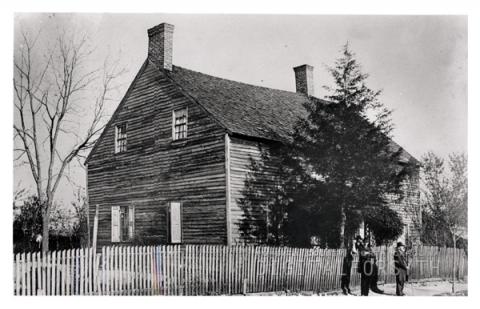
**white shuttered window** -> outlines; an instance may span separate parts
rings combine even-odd
[[[134,236],[134,223],[135,219],[134,209],[133,205],[129,206],[113,206],[111,216],[112,220],[111,225],[111,236],[112,242],[124,242],[132,240]]]
[[[134,233],[135,213],[135,209],[132,205],[129,206],[128,219],[128,236],[130,240],[134,238]]]
[[[120,207],[118,206],[113,206],[111,210],[111,241],[114,242],[119,242],[120,240]]]
[[[171,242],[174,243],[181,243],[182,241],[181,210],[181,203],[179,202],[171,202],[170,205],[170,234]]]

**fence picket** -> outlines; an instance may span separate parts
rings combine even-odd
[[[156,284],[156,295],[162,295],[160,294],[160,290],[161,284],[160,286],[161,280],[160,276],[161,274],[160,253],[161,248],[159,247],[161,246],[156,246],[158,247],[155,247],[155,260]]]
[[[121,295],[121,276],[120,278],[121,272],[120,268],[121,266],[121,247],[117,246],[115,249],[114,255],[115,259],[115,265],[114,269],[115,269],[114,273],[115,283],[115,288],[114,295]]]
[[[58,295],[58,281],[57,279],[59,278],[58,273],[58,268],[57,255],[58,251],[53,251],[52,254],[52,260],[51,264],[52,270],[51,268],[52,276],[52,295]]]
[[[66,288],[65,295],[71,295],[71,281],[72,283],[71,276],[71,263],[72,251],[73,250],[70,249],[66,250],[66,275]]]
[[[149,291],[148,295],[153,295],[153,274],[152,269],[153,271],[152,262],[153,264],[152,255],[152,247],[150,246],[148,247],[147,248],[147,252],[148,260],[147,267],[147,271],[148,287]]]
[[[32,295],[37,295],[38,285],[38,258],[39,252],[37,252],[32,254]]]
[[[126,291],[125,295],[132,295],[132,289],[133,291],[132,284],[132,278],[131,259],[131,250],[130,252],[131,247],[130,246],[126,246],[128,247],[125,247],[125,262],[126,260],[125,268],[126,274],[125,272],[126,279],[126,283],[125,285]]]
[[[57,273],[59,285],[57,289],[57,294],[60,295],[65,295],[65,252],[63,249],[62,251],[58,251],[58,258],[57,262],[58,266],[57,269]]]
[[[175,276],[177,291],[176,290],[177,294],[175,295],[183,295],[182,289],[181,270],[181,249],[180,245],[176,245],[178,246],[175,246],[175,266],[176,264],[175,271]]]
[[[114,295],[112,294],[113,288],[113,260],[112,255],[113,251],[111,247],[109,247],[107,248],[107,252],[106,277],[107,277],[106,282],[107,288],[106,295]]]
[[[89,248],[85,248],[84,256],[84,260],[85,264],[84,265],[85,269],[84,272],[85,280],[84,295],[89,295],[90,293],[90,266],[91,268],[90,261],[90,255],[91,249]]]
[[[109,269],[109,252],[110,248],[108,247],[103,247],[102,250],[102,295],[110,295],[109,292],[109,281],[108,277]]]
[[[95,294],[96,286],[95,275],[96,259],[96,255],[95,251],[93,247],[92,247],[90,248],[89,249],[89,295],[93,295]]]
[[[146,289],[145,281],[146,283],[145,276],[145,260],[144,247],[142,246],[143,247],[139,247],[139,263],[140,267],[139,271],[140,277],[140,295],[145,295],[145,287]]]
[[[127,247],[122,245],[117,247],[117,263],[116,267],[117,281],[117,291],[116,295],[126,295],[126,287],[125,289],[126,281],[126,251]]]
[[[155,247],[155,274],[156,286],[156,290],[155,295],[161,295],[160,292],[160,275],[161,271],[160,260],[160,253],[161,248],[162,247],[159,246]]]
[[[39,252],[40,263],[39,268],[40,277],[39,281],[40,289],[39,294],[41,295],[45,295],[45,287],[46,283],[45,272],[45,253],[41,252]]]
[[[21,291],[20,295],[25,296],[26,294],[26,274],[25,270],[26,266],[26,260],[25,253],[22,253],[21,255],[20,264],[21,262],[20,281]]]
[[[89,271],[88,273],[89,267],[89,248],[84,248],[83,255],[83,277],[84,275],[83,282],[83,294],[81,295],[88,295],[89,293]]]
[[[162,250],[161,246],[157,246],[156,249],[155,253],[156,269],[157,290],[156,295],[162,295],[162,271],[161,250]]]
[[[114,247],[109,247],[107,248],[106,267],[107,272],[106,274],[107,280],[106,278],[107,291],[107,295],[113,295],[114,287],[114,251]]]
[[[120,261],[119,259],[120,255],[119,252],[120,248],[119,246],[115,246],[113,247],[112,256],[112,269],[113,267],[112,276],[112,281],[113,279],[112,288],[112,295],[119,295],[119,289],[120,291],[119,282],[120,282],[119,277],[119,265]]]
[[[14,295],[20,295],[19,291],[20,289],[20,269],[21,265],[20,254],[14,254],[15,271],[14,280]]]
[[[29,296],[31,295],[31,254],[29,251],[26,256],[26,295]]]
[[[35,295],[43,295],[44,288],[43,283],[43,253],[41,252],[37,252],[37,294]]]
[[[310,284],[310,275],[311,275],[310,271],[311,263],[310,256],[311,250],[305,249],[304,250],[304,262],[305,264],[304,269],[303,290],[306,291],[311,291]]]

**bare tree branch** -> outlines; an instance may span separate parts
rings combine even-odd
[[[116,89],[114,82],[126,70],[118,69],[118,62],[111,65],[106,60],[102,68],[88,69],[93,50],[87,48],[88,38],[84,36],[77,38],[68,35],[64,31],[55,42],[47,47],[42,61],[37,56],[38,48],[36,44],[40,36],[40,30],[32,39],[23,31],[21,38],[21,46],[14,60],[15,71],[13,84],[15,93],[14,102],[15,112],[14,139],[19,141],[19,145],[15,150],[15,161],[29,166],[37,188],[37,193],[44,206],[44,235],[43,250],[48,250],[48,222],[55,194],[62,179],[72,182],[68,169],[72,162],[84,156],[84,152],[93,146],[96,139],[105,126],[105,105],[110,99],[109,94]],[[72,120],[79,117],[84,106],[78,104],[83,100],[94,102],[94,106],[90,110],[94,113],[82,115],[82,126],[89,117],[85,133],[74,129],[81,125]],[[98,96],[92,100],[91,95],[97,88],[101,88]],[[69,148],[65,141],[72,140],[72,134],[76,143]],[[26,161],[19,161],[26,156]]]

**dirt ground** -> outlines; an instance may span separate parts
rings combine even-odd
[[[452,286],[451,281],[442,281],[438,280],[436,281],[428,280],[430,281],[425,281],[413,283],[406,283],[404,290],[406,296],[468,296],[468,286],[467,282],[455,282],[455,294],[451,294]],[[282,291],[284,292],[256,293],[248,294],[246,295],[259,296],[279,296],[283,295],[292,296],[296,295],[299,296],[344,296],[340,290],[338,291],[330,292],[326,293],[300,292]],[[369,296],[378,297],[395,296],[395,284],[385,284],[387,285],[380,284],[378,288],[384,290],[384,294],[377,294],[370,291]],[[359,287],[351,290],[354,295],[350,295],[347,297],[352,297],[360,295]]]
[[[465,282],[455,282],[455,294],[451,294],[452,288],[452,283],[448,281],[425,281],[427,282],[410,283],[406,283],[404,289],[404,293],[408,296],[464,296],[468,295],[468,284]],[[377,294],[370,291],[369,296],[395,296],[395,291],[396,287],[395,284],[389,284],[385,285],[379,285],[380,289],[384,290],[385,294]],[[356,296],[360,294],[359,288],[352,291]]]

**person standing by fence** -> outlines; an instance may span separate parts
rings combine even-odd
[[[395,272],[396,278],[396,296],[403,296],[405,295],[403,291],[405,282],[407,279],[407,274],[408,266],[406,261],[405,252],[405,247],[402,242],[398,242],[394,255]]]
[[[341,288],[343,292],[344,296],[345,295],[351,294],[350,285],[351,271],[353,259],[355,257],[353,257],[356,252],[355,248],[353,245],[349,245],[346,255],[343,260],[342,268],[341,283]]]
[[[373,261],[374,255],[370,248],[365,245],[361,237],[357,237],[358,250],[359,254],[359,259],[357,271],[361,274],[361,296],[368,296],[371,283],[371,279],[373,272]]]
[[[384,291],[379,288],[378,285],[378,276],[379,270],[378,268],[376,255],[374,254],[372,248],[370,244],[368,244],[368,246],[373,256],[372,261],[373,261],[372,266],[372,272],[370,282],[370,290],[375,293],[380,294],[384,294]]]

